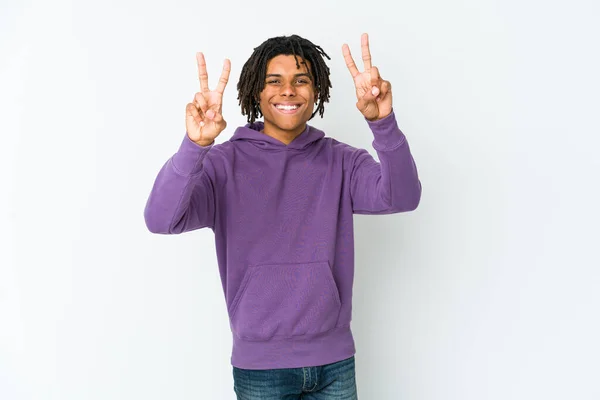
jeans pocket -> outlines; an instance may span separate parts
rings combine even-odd
[[[249,266],[233,301],[230,316],[231,329],[234,334],[243,339],[260,341],[279,336],[287,337],[325,332],[336,326],[341,306],[340,296],[328,261],[321,262],[266,264]]]

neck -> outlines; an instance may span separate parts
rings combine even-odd
[[[288,145],[298,136],[306,129],[306,124],[293,130],[284,130],[274,126],[265,121],[263,130],[261,132],[273,138],[278,140],[286,145]]]

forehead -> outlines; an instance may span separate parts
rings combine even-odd
[[[288,74],[294,74],[300,72],[309,72],[310,65],[309,61],[304,59],[299,56],[289,55],[278,55],[269,60],[267,64],[267,73]],[[300,67],[299,70],[296,64],[296,58]]]

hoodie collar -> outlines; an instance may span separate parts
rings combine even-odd
[[[266,150],[280,150],[293,149],[300,150],[304,149],[314,142],[319,140],[325,136],[325,133],[307,124],[305,130],[299,135],[288,145],[259,131],[261,131],[264,127],[264,123],[261,121],[255,121],[255,122],[236,129],[230,141],[247,141],[256,146]]]

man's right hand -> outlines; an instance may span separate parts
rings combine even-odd
[[[190,139],[199,145],[203,146],[207,146],[213,143],[214,139],[226,128],[226,122],[222,116],[222,97],[229,78],[231,67],[230,60],[225,59],[222,72],[216,89],[212,92],[208,87],[208,77],[204,55],[200,52],[196,54],[200,84],[200,92],[196,93],[192,102],[187,104],[186,109],[186,127],[187,133]]]

